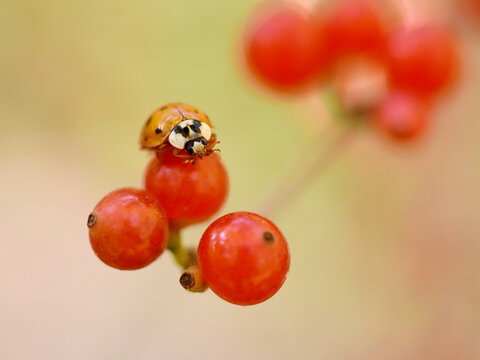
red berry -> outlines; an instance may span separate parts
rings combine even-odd
[[[411,94],[403,92],[395,92],[388,95],[379,106],[374,116],[374,122],[380,130],[394,139],[403,141],[410,140],[419,136],[425,129],[429,113],[429,106],[425,101]]]
[[[401,29],[392,34],[389,40],[388,53],[391,76],[393,85],[399,87],[413,91],[423,96],[429,96],[438,94],[454,84],[459,72],[460,64],[458,45],[456,38],[448,29],[436,26],[425,25],[411,29]]]
[[[217,295],[227,301],[239,305],[251,305],[263,302],[275,294],[280,288],[284,282],[290,265],[290,258],[288,246],[285,238],[278,228],[269,220],[259,215],[247,212],[236,212],[224,216],[218,219],[209,226],[201,238],[198,248],[198,262],[204,278],[206,282]]]
[[[145,191],[131,188],[123,188],[110,193],[99,202],[89,216],[87,224],[89,228],[89,234],[91,245],[95,253],[104,263],[117,269],[126,270],[138,269],[146,266],[152,262],[163,252],[167,245],[169,233],[168,222],[165,212],[156,199]]]
[[[368,53],[376,55],[383,55],[385,50],[387,30],[381,17],[380,10],[375,7],[367,0],[345,0],[333,4],[327,11],[323,17],[324,24],[323,29],[329,50],[334,58],[341,56],[362,53]]]
[[[186,226],[204,221],[210,218],[219,210],[226,200],[229,185],[227,173],[219,157],[215,154],[197,160],[195,164],[185,163],[184,159],[173,156],[169,151],[152,159],[147,167],[145,175],[145,188],[158,199],[165,209],[172,229],[178,230]]]
[[[311,14],[300,6],[292,4],[285,4],[269,8],[255,17],[248,28],[245,38],[245,52],[247,63],[254,74],[266,85],[277,90],[284,91],[296,90],[305,86],[312,82],[321,69],[323,61],[321,47],[322,43],[318,38],[319,34],[318,27]]]

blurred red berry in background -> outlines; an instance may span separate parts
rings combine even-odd
[[[380,9],[370,2],[366,0],[343,0],[345,1],[334,2],[331,7],[326,9],[324,14],[318,17],[324,21],[320,25],[324,34],[327,44],[327,48],[331,56],[335,59],[342,56],[363,53],[368,53],[376,57],[383,57],[385,51],[387,34],[387,28]],[[323,11],[323,8],[318,11]]]
[[[154,261],[164,250],[167,246],[169,233],[168,222],[164,209],[153,196],[142,190],[130,188],[124,188],[112,192],[105,196],[95,207],[88,219],[89,234],[91,245],[95,253],[105,264],[121,270],[130,270],[142,268]]]
[[[323,42],[316,22],[310,12],[297,4],[275,4],[265,8],[254,16],[246,30],[244,46],[246,61],[250,69],[262,83],[274,89],[282,91],[295,91],[304,87],[313,82],[317,76],[323,69],[323,65],[325,61],[325,54],[323,50]]]
[[[374,114],[373,119],[375,124],[382,132],[387,134],[390,138],[403,141],[415,138],[422,134],[427,124],[429,112],[429,105],[422,99],[412,94],[405,92],[396,91],[391,93],[382,101]]]
[[[389,64],[393,86],[407,89],[423,96],[431,96],[443,92],[454,84],[460,72],[459,45],[458,40],[449,29],[438,26],[424,25],[419,27],[408,29],[399,29],[392,34],[389,39],[388,50]]]

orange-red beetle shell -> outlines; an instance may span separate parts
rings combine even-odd
[[[170,103],[161,107],[152,113],[152,114],[147,120],[141,131],[140,142],[141,147],[144,149],[158,150],[168,145],[168,138],[173,128],[183,120],[188,119],[197,120],[206,124],[212,127],[209,117],[206,114],[194,107],[183,103]]]

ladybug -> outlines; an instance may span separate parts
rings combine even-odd
[[[141,148],[158,152],[162,152],[170,149],[175,156],[187,159],[193,161],[197,158],[201,158],[210,154],[214,151],[213,149],[217,142],[216,136],[212,131],[212,125],[207,115],[194,107],[186,104],[178,103],[169,103],[156,110],[147,120],[141,132],[140,141]]]

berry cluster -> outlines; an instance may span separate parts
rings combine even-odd
[[[288,246],[285,238],[277,227],[269,220],[259,215],[247,212],[237,212],[226,215],[216,220],[207,228],[200,241],[197,252],[184,250],[180,240],[180,230],[187,226],[208,220],[221,208],[226,199],[228,191],[228,175],[214,148],[217,143],[210,119],[202,112],[186,104],[172,103],[160,108],[149,117],[141,133],[140,142],[142,147],[156,154],[146,167],[144,189],[124,188],[113,191],[104,197],[89,215],[87,223],[91,245],[96,255],[107,265],[122,270],[132,270],[142,268],[150,264],[167,249],[171,251],[177,261],[185,270],[179,280],[184,288],[196,292],[204,291],[209,287],[220,297],[234,304],[251,305],[265,301],[277,292],[285,280],[290,261]]]
[[[340,0],[308,10],[295,3],[275,2],[263,8],[252,17],[244,36],[244,54],[249,69],[260,82],[274,91],[284,93],[302,93],[331,83],[344,109],[351,114],[366,116],[377,129],[397,140],[410,140],[420,135],[427,126],[434,102],[454,85],[459,76],[460,58],[457,39],[450,29],[439,24],[427,23],[408,25],[403,22],[400,14],[382,8],[367,0]]]

